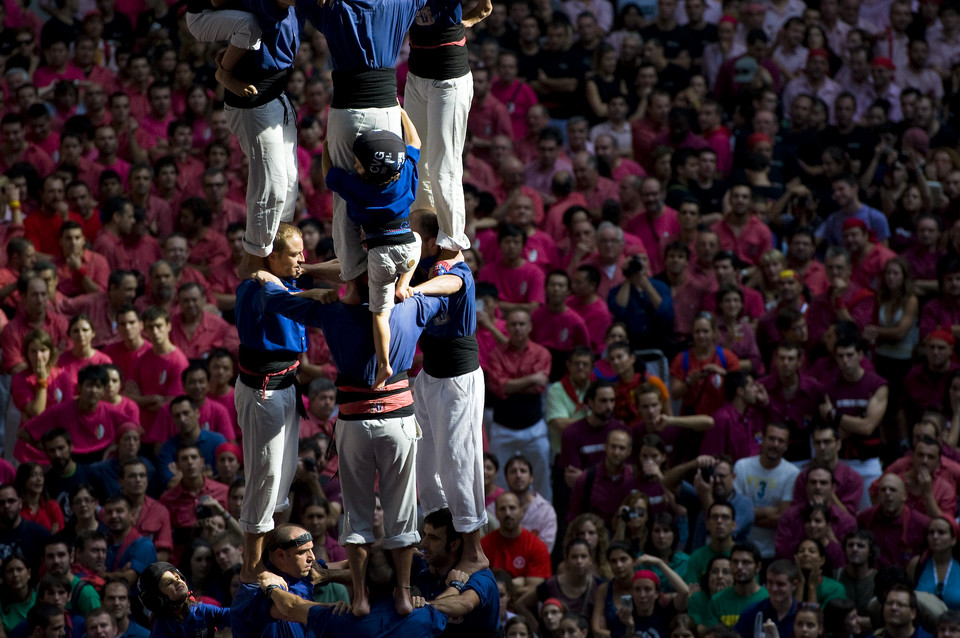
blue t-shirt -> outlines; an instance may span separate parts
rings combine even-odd
[[[127,546],[121,556],[116,555],[120,550],[122,543],[108,545],[107,551],[106,564],[108,571],[118,571],[128,566],[139,574],[143,572],[149,565],[157,561],[156,549],[151,539],[144,537],[139,537]]]
[[[304,627],[298,623],[277,620],[271,617],[270,611],[272,604],[270,600],[257,585],[242,583],[231,604],[230,610],[232,629],[235,638],[304,638],[305,634]],[[293,581],[287,579],[289,591],[307,600],[312,600],[312,586],[308,579]]]
[[[360,619],[351,614],[335,615],[330,607],[313,607],[309,612],[307,627],[319,638],[375,637],[380,638],[423,638],[439,636],[447,625],[447,616],[429,606],[414,610],[411,614],[402,617],[395,611],[393,598],[385,598],[372,601],[370,614]]]
[[[797,613],[797,603],[794,599],[790,612],[782,619],[778,619],[768,597],[746,607],[741,613],[735,627],[736,631],[742,636],[752,636],[757,613],[762,613],[764,622],[769,619],[775,623],[779,632],[780,638],[793,638],[794,632],[794,623]]]
[[[297,0],[296,6],[306,17],[326,38],[334,70],[341,71],[394,68],[405,35],[412,23],[417,12],[424,4],[426,0],[338,0],[320,8],[316,0]]]
[[[149,638],[150,634],[150,631],[144,627],[132,621],[129,622],[128,629],[117,638]]]
[[[493,638],[499,635],[500,619],[500,597],[495,577],[490,569],[484,569],[471,575],[466,584],[466,589],[474,591],[479,598],[479,604],[473,611],[461,618],[449,618],[447,630],[442,634],[451,638]],[[439,578],[432,574],[423,559],[417,556],[413,566],[415,575],[413,584],[419,588],[423,596],[429,601],[434,599],[448,589],[444,578]]]
[[[230,627],[230,608],[223,608],[204,603],[197,603],[190,606],[187,617],[183,621],[169,617],[156,617],[151,630],[151,638],[213,638],[218,628]]]
[[[843,224],[847,219],[856,218],[865,222],[869,230],[874,232],[881,243],[889,238],[890,233],[888,220],[882,212],[864,204],[852,215],[848,215],[842,211],[838,211],[830,215],[827,219],[816,231],[817,238],[823,240],[829,245],[843,245],[842,228]]]
[[[475,281],[468,265],[462,261],[456,263],[446,274],[457,276],[464,282],[459,291],[448,297],[448,307],[446,311],[437,315],[425,328],[424,334],[432,337],[448,339],[476,334],[476,314]]]
[[[412,146],[406,146],[406,159],[402,165],[399,178],[387,184],[382,188],[365,181],[359,174],[335,166],[330,168],[325,180],[328,187],[346,200],[346,211],[349,218],[364,229],[369,247],[377,244],[377,240],[383,240],[403,234],[413,236],[408,221],[411,206],[414,202],[419,178],[417,166],[420,156],[420,150]],[[387,243],[408,243],[392,241]]]
[[[372,386],[376,372],[376,356],[372,333],[372,314],[365,305],[322,304],[306,298],[290,295],[274,283],[268,283],[261,289],[265,307],[294,321],[322,329],[339,374],[352,384],[363,384],[367,387]],[[391,310],[389,321],[391,333],[389,360],[395,373],[409,369],[412,365],[418,338],[428,322],[447,307],[447,299],[442,297],[427,297],[418,293],[398,304]]]
[[[196,443],[205,464],[212,468],[216,468],[216,449],[227,440],[219,433],[201,429],[200,434]],[[164,486],[169,482],[173,475],[169,468],[169,464],[175,461],[181,442],[181,438],[179,434],[168,440],[162,445],[157,457],[161,475]]]
[[[301,353],[306,351],[308,346],[306,331],[302,324],[279,314],[268,305],[276,296],[264,295],[261,285],[249,278],[241,283],[236,292],[236,323],[241,346],[260,351]],[[299,290],[293,283],[284,281],[286,289],[292,292]]]
[[[254,50],[247,50],[236,68],[256,68],[269,72],[284,70],[292,65],[298,49],[305,22],[304,16],[296,11],[295,7],[283,7],[273,0],[239,0],[238,8],[253,13],[262,32],[260,49]]]

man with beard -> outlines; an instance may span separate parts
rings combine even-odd
[[[312,600],[313,586],[310,577],[315,558],[313,550],[314,542],[311,533],[296,525],[288,524],[276,527],[264,537],[265,552],[263,558],[265,568],[281,579],[285,590],[305,600]],[[263,592],[258,584],[243,583],[232,600],[230,609],[231,623],[236,638],[304,638],[304,627],[298,623],[290,622],[281,619],[272,603],[268,592]]]
[[[28,565],[35,565],[40,563],[43,542],[50,536],[48,530],[38,524],[23,520],[20,513],[22,502],[15,488],[11,485],[0,486],[0,556],[4,561],[11,555],[20,554],[25,557]]]
[[[149,638],[150,631],[135,622],[131,618],[131,609],[129,595],[130,588],[124,580],[107,580],[103,588],[103,595],[102,608],[106,609],[113,618],[116,626],[116,638]]]
[[[572,487],[581,474],[588,468],[603,460],[605,443],[608,433],[613,430],[627,428],[624,424],[613,416],[616,396],[614,384],[607,381],[598,381],[589,385],[582,402],[587,407],[587,416],[571,423],[562,432],[560,452],[555,465],[563,472],[564,480],[568,486]]]
[[[759,585],[757,578],[761,567],[761,552],[751,543],[733,545],[730,555],[730,561],[733,572],[733,586],[715,594],[711,599],[708,608],[708,626],[722,623],[729,628],[736,625],[742,611],[750,605],[768,597],[767,590]]]
[[[132,506],[125,497],[118,495],[107,499],[104,505],[104,512],[107,525],[110,531],[110,542],[107,553],[106,562],[107,576],[122,576],[132,587],[142,571],[150,564],[156,561],[157,556],[155,548],[150,539],[141,536],[134,527],[131,514]]]
[[[49,461],[50,467],[46,474],[45,487],[48,495],[59,503],[64,512],[65,517],[69,517],[73,514],[69,502],[69,494],[77,487],[83,485],[92,485],[99,493],[103,493],[101,477],[96,473],[92,466],[78,464],[73,457],[73,445],[72,438],[68,431],[61,427],[54,427],[43,434],[40,440],[40,447]]]
[[[66,608],[75,615],[83,616],[101,604],[100,597],[93,586],[71,570],[72,551],[66,540],[59,538],[48,539],[45,545],[43,555],[43,563],[46,573],[65,579],[71,584],[70,599]]]

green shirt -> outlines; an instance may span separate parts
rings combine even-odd
[[[669,567],[678,574],[681,579],[684,579],[688,569],[689,556],[683,552],[675,552],[669,563]],[[658,566],[651,565],[647,568],[656,574],[661,583],[661,590],[665,593],[675,593],[675,590],[663,572]]]
[[[765,587],[761,587],[752,595],[743,598],[736,593],[735,588],[732,586],[717,593],[711,598],[708,608],[708,626],[720,623],[730,627],[734,626],[738,620],[743,609],[752,604],[768,598],[768,593]]]
[[[691,595],[688,601],[687,612],[698,625],[710,626],[708,624],[709,617],[708,610],[710,599],[707,591],[699,590]]]
[[[685,580],[688,584],[699,584],[701,577],[706,573],[710,561],[717,555],[730,556],[730,551],[716,552],[708,544],[697,549],[690,556],[687,564]]]
[[[835,598],[846,598],[846,588],[839,582],[831,578],[823,577],[821,582],[816,590],[817,602],[822,610],[826,603]]]
[[[71,582],[71,598],[67,603],[66,608],[75,614],[84,617],[92,610],[101,607],[101,599],[94,586],[75,575]],[[77,599],[77,605],[78,609],[72,609],[71,605],[73,598],[73,593],[77,587],[81,587]]]
[[[324,584],[320,587],[314,588],[314,601],[322,603],[333,603],[342,601],[348,603],[350,602],[348,591],[345,586],[339,583],[330,582]]]
[[[566,392],[560,381],[548,385],[545,400],[545,415],[544,420],[548,423],[555,418],[567,418],[580,419],[587,417],[587,411],[582,402],[588,386],[575,390],[581,404],[579,406]],[[548,431],[551,451],[555,454],[559,452],[561,440],[560,430],[551,427]]]
[[[0,620],[4,629],[8,635],[19,623],[25,620],[28,612],[36,604],[36,592],[31,592],[26,601],[17,603],[8,603],[4,602],[0,607]]]

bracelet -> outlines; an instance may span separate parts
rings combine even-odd
[[[47,389],[48,387],[48,379],[37,379],[37,384],[38,388]]]
[[[459,580],[452,580],[449,586],[455,588],[459,592],[463,592],[466,586],[465,583]]]
[[[81,279],[86,276],[87,276],[88,273],[86,268],[82,266],[75,271],[74,272],[74,277],[80,278]]]
[[[283,588],[279,585],[275,584],[271,584],[266,587],[266,588],[265,592],[268,597],[270,596],[272,591],[275,590],[283,590]]]
[[[20,200],[11,200],[9,203],[10,208],[14,209],[18,209],[21,208],[21,204]]]

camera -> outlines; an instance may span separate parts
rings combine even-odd
[[[207,505],[201,504],[196,507],[195,513],[198,520],[201,519],[211,518],[214,514],[213,509]]]
[[[624,266],[624,276],[628,278],[645,271],[645,265],[642,259],[639,255],[633,255]]]
[[[705,483],[709,483],[714,476],[714,467],[700,467],[700,472],[702,479]]]
[[[311,457],[307,456],[302,459],[303,468],[307,471],[311,472],[315,472],[317,468],[317,463],[315,459]]]
[[[635,508],[628,508],[624,507],[626,508],[621,509],[620,514],[621,519],[625,522],[629,522],[634,519],[638,518],[640,514],[639,510]]]

